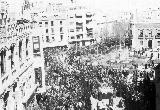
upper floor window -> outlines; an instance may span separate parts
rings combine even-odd
[[[70,32],[74,32],[74,29],[70,29]]]
[[[155,37],[156,39],[160,39],[160,34],[159,29]]]
[[[60,32],[63,32],[63,28],[61,26],[60,28]]]
[[[49,42],[49,36],[46,36],[46,42]]]
[[[19,41],[19,59],[22,60],[22,41]]]
[[[141,39],[140,44],[141,45],[143,45],[143,41]]]
[[[80,35],[77,35],[77,39],[80,39]]]
[[[141,38],[143,38],[143,30],[140,30],[140,33],[138,37]]]
[[[63,35],[60,35],[61,39],[62,42],[63,39]]]
[[[48,29],[46,29],[46,33],[48,33]]]
[[[28,45],[29,39],[27,37],[26,42],[26,56],[28,56]]]
[[[73,36],[71,36],[71,39],[75,39],[75,37]]]
[[[48,22],[45,22],[45,27],[48,27]]]
[[[2,76],[5,74],[6,70],[6,50],[2,50],[0,54],[0,65],[1,71],[0,69],[1,73],[1,77]]]
[[[14,66],[14,51],[15,45],[11,45],[10,50],[11,48],[11,70]]]
[[[54,22],[52,20],[51,22],[51,26],[54,26]]]
[[[42,22],[39,22],[39,26],[42,27]]]
[[[82,18],[82,15],[75,15],[75,18]]]
[[[160,41],[157,41],[158,45],[159,47],[160,45]]]
[[[70,25],[73,25],[75,23],[73,22],[69,22]]]
[[[62,25],[62,21],[60,21],[60,25]]]
[[[51,32],[54,33],[54,28],[51,28]]]
[[[40,50],[40,45],[39,36],[33,36],[33,53],[37,55],[41,55],[39,54]]]
[[[85,46],[85,41],[83,41],[82,44],[82,46]]]
[[[52,38],[53,42],[55,39],[53,36]]]

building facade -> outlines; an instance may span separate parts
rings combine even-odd
[[[94,17],[94,13],[86,8],[87,7],[80,6],[75,3],[71,3],[68,10],[68,38],[69,38],[68,41],[70,46],[74,46],[75,45],[76,47],[87,46],[93,44],[95,39],[94,40],[93,30],[94,26],[94,22],[93,17]]]
[[[89,11],[84,7],[73,5],[69,0],[70,5],[57,1],[59,2],[48,3],[44,5],[43,2],[37,3],[31,3],[27,0],[24,0],[22,5],[17,12],[12,11],[12,12],[9,11],[10,5],[7,4],[7,2],[0,2],[1,9],[0,10],[0,56],[0,110],[28,110],[33,109],[35,104],[30,103],[33,101],[34,103],[34,97],[36,93],[41,93],[46,91],[46,87],[45,80],[46,74],[45,70],[44,49],[50,47],[55,48],[59,48],[63,50],[63,48],[69,47],[73,44],[76,44],[78,46],[86,46],[94,43],[95,39],[93,33],[93,18],[94,14],[90,11]]]
[[[40,14],[39,18],[40,16],[38,23],[39,21],[39,25],[41,32],[41,36],[43,40],[44,46],[43,44],[43,48],[50,47],[63,46],[68,45],[68,33],[67,28],[68,30],[67,23],[67,8],[63,3],[59,2],[54,2],[56,3],[52,3],[48,4],[48,5],[45,12],[41,14]]]
[[[159,48],[160,44],[159,34],[160,28],[159,17],[160,19],[160,9],[152,10],[153,9],[149,9],[145,11],[137,11],[134,13],[134,17],[132,23],[133,23],[132,28],[133,38],[132,43],[132,47],[136,49],[142,49],[142,47],[147,48],[151,48],[149,49],[155,48]]]
[[[28,11],[30,11],[29,2],[25,1],[21,12],[11,13],[7,10],[8,4],[5,2],[1,2],[1,6],[5,7],[7,8],[2,9],[1,10],[1,36],[0,43],[1,41],[0,50],[0,74],[1,72],[0,79],[0,98],[1,102],[0,106],[1,110],[27,110],[32,108],[30,102],[33,98],[35,90],[40,86],[40,84],[37,80],[35,72],[34,61],[33,41],[32,36],[33,31],[32,31],[35,27],[33,22],[28,19],[26,19],[26,14],[28,18],[29,16],[29,12]],[[18,17],[15,15],[18,13]],[[28,12],[28,14],[24,13]],[[19,16],[20,13],[21,16]]]

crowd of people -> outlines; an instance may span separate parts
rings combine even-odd
[[[51,48],[44,51],[45,59],[45,65],[48,69],[45,71],[47,72],[46,79],[46,85],[51,86],[51,88],[45,93],[41,95],[38,102],[42,103],[42,105],[47,106],[47,110],[52,109],[60,109],[64,108],[66,110],[77,110],[90,110],[92,104],[90,98],[98,99],[96,100],[101,101],[104,95],[99,89],[104,83],[109,87],[114,89],[114,93],[110,93],[113,95],[111,96],[121,97],[124,99],[124,103],[126,108],[130,106],[128,102],[132,101],[136,101],[142,100],[142,99],[144,95],[144,90],[140,90],[141,86],[143,85],[144,87],[144,81],[149,80],[147,74],[144,78],[140,83],[140,85],[137,85],[137,79],[138,75],[136,74],[137,72],[136,66],[133,64],[129,64],[130,66],[126,71],[125,66],[129,65],[125,63],[123,68],[119,68],[118,64],[116,68],[116,64],[109,65],[107,66],[102,64],[97,61],[97,63],[95,63],[93,56],[96,56],[96,50],[90,49],[89,48],[89,47],[78,51],[74,49],[67,50],[67,48],[59,48],[59,50],[56,49],[58,48]],[[128,78],[130,78],[131,82],[132,83],[128,83]],[[113,106],[111,103],[112,101],[109,102]]]

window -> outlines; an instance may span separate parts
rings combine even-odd
[[[54,28],[51,28],[51,32],[54,33]]]
[[[141,39],[143,38],[143,30],[140,30],[140,34],[139,34],[138,38]]]
[[[2,69],[2,53],[0,51],[0,74],[2,74],[2,71],[1,73]]]
[[[82,15],[75,15],[75,18],[82,18]]]
[[[49,42],[49,36],[46,36],[46,42]]]
[[[54,26],[54,22],[52,20],[51,22],[51,26]]]
[[[62,34],[63,32],[63,28],[61,26],[60,31]]]
[[[46,29],[46,33],[48,33],[48,29]]]
[[[48,22],[45,22],[45,27],[48,27]]]
[[[80,39],[80,37],[81,36],[77,35],[77,39]]]
[[[52,38],[53,42],[55,39],[53,36]]]
[[[1,56],[0,60],[1,62],[0,61],[1,71],[1,76],[3,76],[5,74],[6,70],[6,50],[2,50],[0,54],[0,58]]]
[[[62,42],[63,39],[63,35],[60,35],[61,39]]]
[[[75,23],[73,22],[69,22],[70,25],[73,25]]]
[[[80,46],[80,42],[77,42],[77,46],[79,47]]]
[[[35,82],[37,85],[38,83],[41,88],[42,84],[42,71],[41,67],[37,68],[34,68],[35,74]]]
[[[82,46],[85,46],[85,41],[83,41],[82,44]]]
[[[74,29],[70,29],[70,32],[74,32]]]
[[[155,37],[156,39],[160,39],[160,33],[159,31]]]
[[[22,41],[19,41],[19,60],[22,60]]]
[[[140,41],[140,45],[143,45],[143,41]]]
[[[62,21],[60,21],[60,25],[62,25]]]
[[[77,39],[79,39],[83,38],[83,34],[79,34],[78,36],[77,34]]]
[[[40,52],[40,47],[39,40],[39,36],[34,36],[33,39],[33,53],[36,54],[39,52]],[[40,55],[40,54],[39,53],[39,55]]]
[[[160,41],[157,41],[158,45],[159,47],[160,45]]]
[[[28,41],[29,41],[27,37],[26,42],[26,56],[28,56]]]
[[[14,47],[16,46],[13,45],[10,47],[11,51],[11,70],[14,66],[14,59],[13,61],[14,57]]]
[[[39,26],[42,27],[42,22],[39,22]]]
[[[71,39],[75,39],[75,37],[73,36],[71,36]]]

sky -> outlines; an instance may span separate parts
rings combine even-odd
[[[132,10],[136,8],[139,9],[152,8],[156,7],[160,7],[160,0],[79,0],[80,3],[85,4],[91,7],[97,8],[105,11],[114,10],[118,11],[123,10],[121,11],[128,10]]]
[[[154,8],[154,9],[160,7],[160,0],[76,0],[77,2],[78,3],[86,6],[92,8],[90,9],[94,9],[102,11],[102,12],[107,14],[108,13],[113,14],[113,15],[119,12],[128,11],[137,9],[141,9]],[[15,5],[14,9],[18,9],[19,4],[22,4],[23,0],[5,0],[8,2]],[[53,0],[41,0],[44,1],[55,1]],[[39,0],[29,0],[32,1],[41,1]]]

